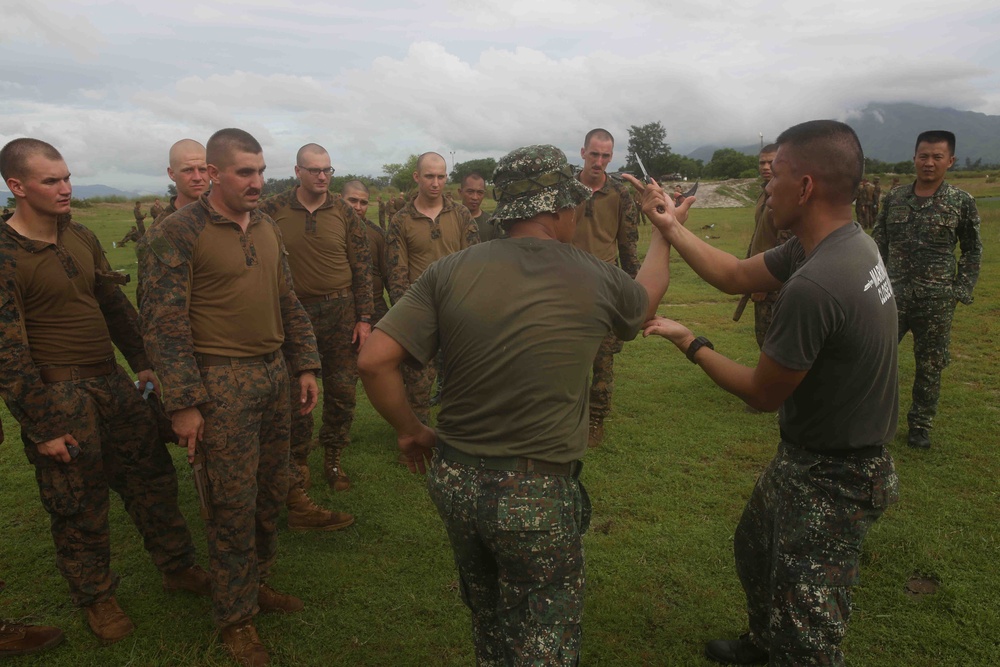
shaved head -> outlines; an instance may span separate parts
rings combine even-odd
[[[63,159],[58,150],[48,143],[37,139],[29,138],[22,138],[13,140],[0,149],[0,174],[5,181],[12,178],[21,179],[27,177],[27,163],[30,158],[36,155],[41,155],[49,160],[58,161]]]
[[[424,164],[428,160],[435,164],[439,161],[446,166],[446,162],[442,155],[435,152],[425,152],[418,157],[416,165],[416,169],[417,173],[420,173]]]
[[[817,195],[831,204],[838,205],[848,205],[853,201],[864,170],[864,158],[861,144],[854,130],[844,123],[830,120],[815,120],[794,126],[781,133],[776,142],[782,155],[799,175],[811,175],[816,185]]]
[[[345,183],[342,188],[342,192],[345,196],[350,191],[359,191],[369,195],[369,188],[360,180],[352,180]]]
[[[315,143],[310,143],[303,146],[297,151],[296,158],[296,164],[302,164],[303,156],[307,154],[311,154],[328,155],[328,151],[321,146]]]
[[[169,163],[171,168],[176,170],[183,161],[193,155],[195,156],[199,155],[204,159],[206,152],[205,147],[199,142],[192,139],[182,139],[172,145],[169,152]]]
[[[212,135],[208,142],[206,150],[206,162],[221,170],[229,166],[233,161],[234,156],[239,153],[262,154],[262,148],[258,141],[246,131],[236,128],[227,128],[218,131]]]

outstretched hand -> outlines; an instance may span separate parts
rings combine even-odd
[[[405,462],[410,471],[414,473],[418,472],[422,473],[426,472],[426,466],[432,459],[437,438],[434,430],[422,424],[420,430],[413,434],[404,435],[400,434],[397,439],[398,447]]]
[[[647,337],[651,335],[659,335],[669,340],[682,350],[685,350],[690,343],[695,338],[692,332],[686,327],[673,320],[660,316],[656,316],[643,324],[643,336]]]
[[[650,183],[644,183],[630,174],[621,175],[642,193],[642,210],[662,233],[666,235],[674,225],[683,226],[687,221],[690,208],[696,200],[696,197],[687,197],[680,206],[675,206],[673,199],[669,196],[665,192],[653,178]]]

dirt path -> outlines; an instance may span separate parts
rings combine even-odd
[[[725,192],[727,190],[731,192],[743,192],[757,179],[732,179],[727,181],[717,182],[699,182],[694,208],[713,208],[744,207],[752,204],[753,202],[731,196]],[[663,188],[671,193],[676,183],[664,183]],[[685,192],[694,186],[689,182],[680,183]],[[724,192],[719,192],[720,187]]]

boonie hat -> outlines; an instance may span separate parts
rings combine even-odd
[[[529,219],[540,213],[557,211],[583,203],[591,197],[591,190],[576,179],[564,153],[553,145],[533,145],[516,149],[498,161],[494,174],[494,197],[498,203],[491,220],[503,222]]]

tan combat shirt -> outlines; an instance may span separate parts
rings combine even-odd
[[[638,239],[637,210],[627,187],[620,181],[607,175],[604,185],[593,192],[593,196],[576,208],[577,227],[573,245],[608,263],[617,264],[634,279],[639,267],[637,247]]]

